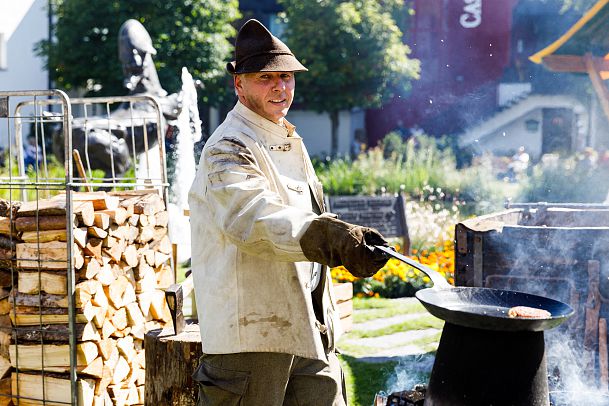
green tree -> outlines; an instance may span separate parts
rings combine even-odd
[[[285,9],[286,40],[291,49],[310,71],[298,76],[296,96],[310,109],[329,113],[331,122],[331,153],[335,156],[338,146],[338,111],[356,107],[367,108],[378,107],[395,95],[409,91],[410,80],[418,78],[420,61],[408,58],[411,49],[403,43],[403,35],[392,16],[399,9],[407,13],[402,0],[357,0],[353,1],[335,0],[279,0]]]
[[[52,0],[51,5],[56,21],[53,27],[54,42],[43,41],[37,45],[39,54],[46,57],[48,67],[56,86],[69,90],[80,88],[86,89],[88,96],[121,95],[127,93],[122,84],[122,70],[118,55],[118,32],[122,23],[131,17],[140,21],[150,34],[157,52],[154,59],[161,83],[169,93],[177,91],[181,88],[180,70],[185,65],[196,80],[200,79],[206,87],[200,94],[203,102],[214,104],[222,102],[222,97],[231,96],[226,87],[225,63],[231,57],[232,46],[227,39],[236,35],[231,23],[239,17],[238,0],[131,0],[127,1],[89,0]]]

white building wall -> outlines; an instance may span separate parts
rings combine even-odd
[[[6,69],[0,70],[0,90],[4,91],[11,90],[35,90],[48,89],[48,74],[44,66],[44,60],[36,56],[33,48],[38,41],[48,38],[48,23],[47,0],[0,0],[0,30],[4,35],[6,51]]]
[[[328,155],[331,150],[331,123],[328,113],[318,113],[306,110],[297,110],[293,109],[288,112],[287,120],[291,123],[296,126],[297,131],[303,138],[306,148],[311,156],[321,156]],[[352,111],[340,111],[339,116],[338,139],[338,155],[348,155],[351,150],[351,146],[354,139],[354,134],[357,129],[365,129],[365,111],[356,109]],[[223,120],[220,116],[218,109],[214,108],[210,108],[208,120],[210,136],[216,128],[220,125]]]
[[[535,159],[541,155],[542,147],[542,109],[536,109],[510,123],[496,131],[486,136],[479,141],[479,149],[484,152],[491,152],[497,155],[506,155],[514,153],[519,146],[524,146],[529,155]],[[529,120],[536,120],[539,124],[535,131],[528,130],[525,123]]]
[[[303,137],[304,142],[310,155],[322,156],[330,153],[331,149],[331,122],[328,113],[317,113],[312,111],[298,110],[290,110],[286,119],[296,127],[298,134]],[[354,131],[353,125],[358,120],[352,120],[352,113],[348,111],[341,111],[339,114],[338,139],[338,154],[343,155],[348,155],[349,153]]]

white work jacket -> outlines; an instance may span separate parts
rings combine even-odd
[[[312,208],[311,192],[319,207],[323,209],[322,187],[315,174],[302,139],[288,122],[285,128],[266,119],[238,103],[206,143],[189,196],[192,236],[192,268],[203,350],[207,355],[246,352],[280,352],[313,359],[327,360],[326,351],[332,351],[338,334],[339,323],[329,270],[325,266],[318,286],[312,299],[311,288],[312,265],[303,254],[299,241],[316,215]],[[318,302],[323,314],[316,318],[312,300]]]

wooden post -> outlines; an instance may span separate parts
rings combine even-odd
[[[586,53],[583,57],[587,72],[592,83],[594,89],[597,94],[600,103],[606,118],[609,120],[609,92],[606,87],[600,75],[600,68],[596,64],[590,53]]]
[[[599,295],[600,267],[599,261],[595,260],[588,260],[588,295],[585,308],[584,353],[585,370],[589,375],[591,381],[595,380],[595,373],[596,353],[598,346],[598,339],[599,317],[601,303]]]
[[[146,364],[145,377],[145,406],[196,406],[198,393],[198,386],[191,376],[199,364],[199,359],[202,355],[200,333],[198,324],[185,325],[184,332],[174,336],[172,329],[164,330],[153,330],[147,333],[144,340]]]
[[[409,234],[407,219],[406,208],[406,200],[404,194],[400,193],[398,197],[397,204],[399,212],[399,220],[402,230],[402,238],[403,242],[402,253],[407,256],[411,255],[410,254],[411,242]]]
[[[609,383],[609,359],[607,337],[607,321],[604,317],[599,320],[599,359],[600,381],[600,388],[602,392],[607,392]]]

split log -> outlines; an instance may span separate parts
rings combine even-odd
[[[83,227],[84,228],[75,228],[72,230],[74,242],[81,248],[85,248],[87,241],[87,233],[88,229]]]
[[[71,394],[71,381],[67,378],[58,378],[53,376],[21,373],[14,372],[11,377],[12,381],[12,395],[21,397],[18,401],[19,406],[41,405],[50,406],[64,406],[72,403]],[[94,380],[86,379],[79,379],[77,382],[77,387],[79,402],[79,406],[89,406],[93,405],[94,390],[95,385]],[[42,399],[48,399],[44,403]]]
[[[116,335],[117,331],[120,331],[126,329],[128,325],[128,320],[126,310],[125,308],[120,308],[115,312],[110,321],[116,329],[117,330],[112,333],[114,336],[121,336],[120,334]]]
[[[149,247],[158,251],[165,254],[170,255],[172,254],[172,244],[168,236],[166,234],[161,240],[152,242]]]
[[[29,231],[25,232],[20,236],[20,240],[27,243],[43,243],[56,241],[67,242],[67,233],[65,229],[60,230],[46,230],[37,232],[35,231]]]
[[[114,369],[112,381],[113,384],[121,384],[127,377],[131,372],[131,368],[128,362],[123,356],[119,356],[118,361]]]
[[[110,366],[104,364],[102,371],[102,375],[100,380],[96,382],[95,389],[95,395],[104,397],[111,403],[107,404],[110,406],[114,406],[114,404],[110,398],[110,396],[106,390],[112,381],[112,376],[114,372]]]
[[[165,210],[165,205],[162,198],[156,193],[151,193],[144,196],[137,201],[134,205],[134,214],[154,215],[158,212]]]
[[[33,326],[57,324],[68,324],[69,320],[69,316],[66,314],[16,314],[9,313],[11,323],[16,326]],[[86,323],[87,321],[83,314],[76,314],[76,323]]]
[[[103,361],[100,355],[79,371],[82,374],[91,376],[97,378],[102,378],[103,374]]]
[[[87,257],[84,261],[84,265],[79,274],[80,279],[92,279],[100,272],[101,268],[100,262],[96,259],[91,257]]]
[[[130,214],[127,209],[122,207],[118,207],[111,210],[103,210],[95,213],[102,213],[108,215],[111,221],[118,225],[123,225],[127,220]]]
[[[17,290],[21,293],[30,294],[37,294],[41,291],[51,294],[62,295],[67,295],[67,277],[65,272],[59,273],[44,271],[40,272],[32,271],[33,272],[20,271],[18,274]]]
[[[129,281],[125,276],[119,276],[113,283],[108,286],[104,288],[107,297],[116,308],[122,307],[123,299],[123,295],[127,289],[127,285],[131,285]]]
[[[113,236],[108,235],[104,240],[102,244],[102,247],[105,248],[109,248],[113,247],[117,245],[121,242],[121,240]]]
[[[16,245],[17,267],[22,268],[58,269],[67,269],[68,252],[67,251],[67,243],[54,241],[45,243],[20,243]],[[79,249],[75,247],[73,251]]]
[[[138,256],[137,249],[135,245],[128,245],[125,249],[122,254],[122,258],[130,267],[134,267],[137,266],[138,262]]]
[[[96,342],[99,352],[102,357],[104,361],[107,361],[110,357],[113,350],[117,347],[117,343],[116,340],[111,339],[107,338],[108,339],[101,339]]]
[[[44,345],[39,344],[27,345],[20,344],[17,350],[17,345],[10,345],[10,355],[11,365],[16,368],[31,370],[44,370],[48,372],[69,372],[70,368],[70,344],[61,344],[61,345],[45,343]],[[83,368],[91,363],[98,355],[98,350],[96,344],[92,342],[85,342],[77,344],[77,367]]]
[[[14,404],[12,400],[11,379],[10,375],[8,377],[0,380],[0,406],[13,406]]]
[[[6,357],[0,356],[0,378],[3,379],[10,375],[10,374],[12,367],[9,357]],[[1,401],[0,404],[2,404]]]
[[[72,194],[72,200],[75,202],[90,202],[93,204],[94,210],[113,210],[119,206],[120,200],[118,196],[113,196],[105,192],[101,191],[102,192],[80,192]],[[65,199],[65,194],[60,194],[54,198],[61,199]]]
[[[78,283],[75,287],[75,301],[78,307],[82,307],[86,303],[90,301],[94,295],[96,295],[101,288],[101,283],[96,280],[86,280]]]
[[[135,240],[136,242],[141,243],[146,243],[153,240],[153,239],[155,235],[155,230],[154,226],[144,226],[146,227],[141,227],[137,236]]]
[[[157,283],[157,287],[161,289],[165,289],[175,283],[175,276],[173,270],[170,266],[164,264],[155,269]]]
[[[145,404],[150,406],[162,404],[168,406],[195,406],[197,401],[198,387],[191,377],[199,363],[199,359],[202,355],[199,326],[195,324],[186,326],[184,331],[178,335],[173,335],[173,330],[156,330],[148,332],[145,336],[145,353],[146,361],[145,382]]]
[[[164,264],[165,264],[171,259],[170,255],[165,254],[161,252],[155,252],[154,259],[154,267],[157,268]]]
[[[102,250],[102,254],[103,253],[108,256],[116,263],[120,262],[124,252],[127,246],[124,240],[120,239],[122,240],[116,240],[119,242],[108,248]]]
[[[84,249],[83,247],[83,252],[87,255],[95,257],[97,259],[101,259],[102,255],[102,246],[103,240],[99,238],[89,238],[85,247]]]
[[[95,212],[95,218],[94,225],[99,228],[105,230],[109,228],[110,222],[110,218],[109,214],[102,212]]]
[[[98,273],[95,275],[95,279],[99,281],[103,286],[107,286],[111,284],[115,281],[116,277],[115,277],[109,264],[104,264],[100,269]]]
[[[168,225],[169,219],[169,212],[167,211],[161,211],[155,214],[155,220],[156,226],[165,227],[169,226]]]
[[[139,215],[137,214],[133,214],[129,217],[128,222],[129,224],[134,227],[138,225],[139,221]]]
[[[133,207],[133,212],[136,214],[154,215],[159,211],[165,210],[165,205],[157,190],[143,190],[141,194],[122,195],[120,196],[125,198],[120,204],[123,208]]]
[[[107,339],[113,335],[117,329],[111,321],[110,319],[105,319],[102,326],[102,339]]]
[[[56,216],[66,215],[66,205],[65,194],[63,199],[55,197],[51,199],[26,202],[22,204],[17,213],[17,217],[33,217]],[[92,202],[82,201],[73,201],[72,212],[78,216],[78,217],[85,225],[90,226],[94,224],[94,208]]]
[[[108,235],[108,232],[104,229],[94,226],[90,226],[92,227],[88,227],[88,235],[92,236],[93,237],[101,239],[105,239]]]

